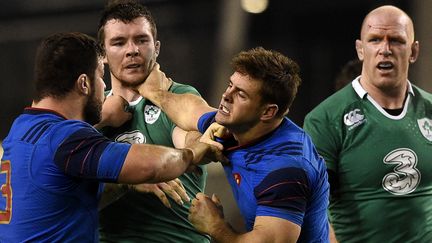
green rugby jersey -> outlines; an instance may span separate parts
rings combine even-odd
[[[328,170],[335,173],[338,182],[332,193],[329,209],[332,224],[335,230],[337,238],[340,242],[432,242],[432,95],[409,83],[409,92],[402,113],[397,116],[390,115],[373,100],[361,86],[358,77],[352,84],[347,86],[324,101],[306,116],[303,128],[309,133],[319,152],[325,159]]]
[[[155,195],[148,193],[141,193],[133,191],[129,191],[128,193],[112,204],[103,209],[100,213],[100,242],[153,242],[210,242],[210,238],[197,232],[188,220],[188,212],[190,204],[187,202],[182,206],[178,205],[175,201],[170,199],[171,208],[166,208]],[[133,118],[118,129],[106,129],[103,131],[106,136],[118,142],[155,144],[173,147],[172,138],[172,134],[175,124],[156,106],[142,97],[136,101],[129,104],[129,109],[133,110]],[[198,176],[192,173],[186,173],[179,177],[183,184],[190,198],[194,198],[197,193],[204,191],[207,176],[207,172],[205,166],[200,166],[203,171],[202,176]],[[199,95],[196,89],[190,86],[177,83],[174,83],[169,90],[174,93],[193,93]]]

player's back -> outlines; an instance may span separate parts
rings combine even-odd
[[[16,119],[8,135],[3,143],[4,152],[1,167],[0,182],[4,196],[0,198],[0,242],[18,242],[27,241],[50,242],[69,241],[92,242],[97,241],[97,235],[89,233],[97,224],[97,219],[88,215],[97,216],[97,212],[92,212],[91,208],[95,208],[97,201],[94,196],[99,184],[95,182],[88,182],[65,175],[54,162],[57,145],[70,134],[59,131],[79,122],[66,120],[59,115],[52,112],[32,110],[28,109]]]

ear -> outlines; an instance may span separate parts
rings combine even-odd
[[[261,116],[261,120],[266,121],[267,121],[274,118],[278,112],[279,109],[277,105],[275,104],[267,104]]]
[[[80,94],[87,95],[89,95],[91,92],[90,80],[86,74],[81,74],[78,78],[76,82],[77,82],[77,88]]]
[[[104,64],[108,64],[107,56],[108,55],[104,54],[102,60]]]
[[[417,60],[419,53],[419,43],[420,42],[416,41],[412,44],[411,49],[412,53],[411,54],[409,61],[411,64],[415,62]]]
[[[160,41],[156,41],[155,44],[155,58],[157,58],[160,52],[161,42]]]
[[[357,52],[357,55],[360,61],[363,61],[364,57],[363,52],[363,48],[362,41],[357,39],[355,43],[355,47]]]

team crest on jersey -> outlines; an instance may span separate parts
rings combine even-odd
[[[159,118],[161,111],[159,107],[152,105],[146,105],[144,110],[145,118],[146,123],[151,124],[152,124]]]
[[[241,181],[241,175],[238,173],[233,173],[233,176],[235,181],[237,185],[240,185]]]
[[[407,148],[400,148],[392,151],[387,154],[383,160],[384,163],[390,165],[394,165],[393,171],[385,175],[382,181],[382,185],[385,190],[395,195],[405,195],[410,193],[414,191],[418,186],[420,182],[421,178],[421,173],[416,167],[418,160],[416,153],[412,150]]]
[[[134,131],[126,132],[119,135],[115,138],[115,141],[118,142],[133,144],[142,144],[146,143],[146,137],[140,131],[136,130]]]
[[[422,134],[428,141],[432,142],[432,120],[427,118],[421,118],[423,119],[418,119],[417,122],[420,130]]]
[[[351,111],[350,111],[344,115],[344,124],[349,127],[349,131],[350,130],[362,124],[366,121],[365,117],[362,113],[360,109],[355,109]]]

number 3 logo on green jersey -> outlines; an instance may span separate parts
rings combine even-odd
[[[413,150],[406,148],[399,148],[388,153],[383,160],[384,164],[389,164],[396,165],[393,170],[394,172],[389,173],[385,175],[382,181],[382,185],[384,189],[391,193],[395,195],[403,195],[408,194],[414,191],[420,183],[421,175],[419,171],[416,167],[417,163],[417,156]]]

